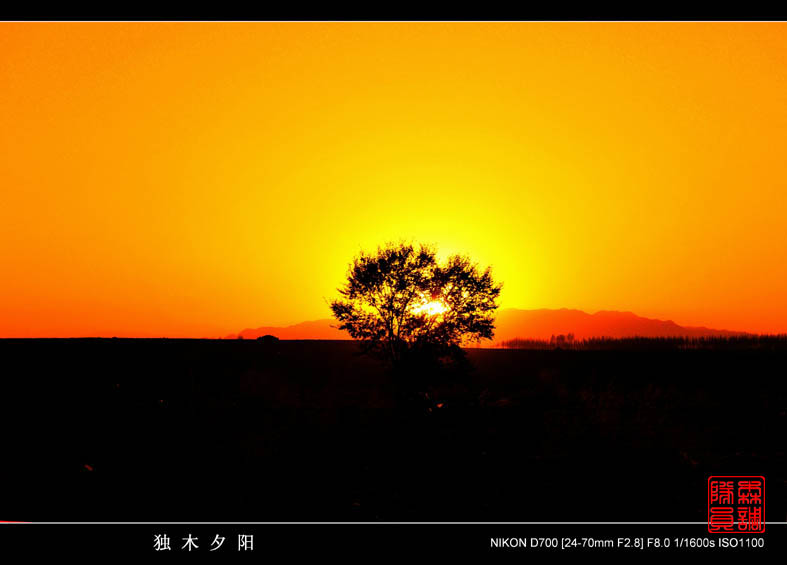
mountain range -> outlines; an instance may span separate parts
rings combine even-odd
[[[576,339],[595,337],[607,337],[616,338],[637,336],[644,337],[700,337],[749,335],[744,332],[714,329],[705,327],[681,326],[670,320],[661,320],[642,317],[630,312],[612,311],[601,311],[591,314],[577,309],[542,309],[526,310],[509,308],[500,310],[497,315],[494,342],[486,342],[487,346],[512,339],[549,339],[553,335],[573,333]],[[337,322],[332,319],[320,319],[283,327],[267,326],[243,330],[238,334],[227,335],[226,339],[253,339],[266,335],[272,335],[285,340],[300,339],[339,340],[350,339],[348,334],[335,328]]]

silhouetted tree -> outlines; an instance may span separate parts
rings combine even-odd
[[[362,252],[351,264],[346,285],[338,290],[342,297],[331,302],[332,313],[340,323],[339,327],[361,342],[365,351],[376,354],[388,361],[400,378],[422,378],[447,363],[462,364],[464,360],[463,343],[493,338],[494,316],[501,287],[493,281],[489,267],[483,272],[465,256],[453,255],[443,264],[438,263],[435,250],[432,246],[390,243],[378,248],[376,253]]]

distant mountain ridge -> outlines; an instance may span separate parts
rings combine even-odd
[[[527,310],[509,309],[501,310],[498,314],[496,322],[495,342],[504,341],[516,338],[531,339],[549,339],[553,335],[573,333],[576,339],[585,339],[595,337],[621,338],[626,337],[713,337],[750,335],[744,332],[714,329],[705,327],[681,326],[670,320],[666,321],[641,317],[631,312],[609,311],[601,311],[591,314],[579,310],[565,309],[555,310],[549,309]]]
[[[549,339],[553,335],[573,333],[576,339],[584,339],[594,337],[606,337],[617,338],[638,336],[643,337],[715,337],[752,335],[744,332],[714,329],[705,327],[681,326],[670,320],[666,321],[641,317],[631,312],[609,311],[599,311],[593,314],[574,309],[546,309],[524,310],[511,308],[500,310],[497,315],[495,336],[493,342],[486,342],[487,346],[513,339]],[[253,329],[247,328],[236,334],[227,335],[226,339],[254,339],[266,335],[273,335],[284,340],[299,339],[340,340],[350,339],[347,332],[336,329],[337,321],[330,319],[320,319],[283,327],[265,326]]]
[[[318,320],[302,322],[297,324],[283,327],[265,326],[253,329],[246,328],[237,334],[230,334],[224,339],[234,339],[238,338],[249,339],[253,339],[267,335],[273,335],[281,339],[289,340],[296,339],[341,340],[351,339],[347,332],[339,330],[331,326],[338,325],[338,321],[331,319],[322,319]]]

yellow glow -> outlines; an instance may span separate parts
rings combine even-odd
[[[448,309],[447,305],[439,301],[427,301],[413,308],[412,312],[418,315],[425,314],[429,316],[433,316],[445,313]]]
[[[763,332],[787,331],[787,196],[787,23],[27,23],[4,22],[0,32],[0,336],[136,336],[215,337],[262,325],[287,325],[331,316],[327,303],[345,281],[348,263],[360,252],[399,239],[435,244],[441,255],[465,253],[503,282],[501,307],[629,311],[682,324]]]

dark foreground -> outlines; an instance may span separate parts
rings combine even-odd
[[[353,342],[282,342],[271,345],[253,341],[88,339],[84,340],[0,340],[2,431],[2,520],[63,521],[606,521],[706,521],[708,475],[765,475],[765,516],[767,521],[787,520],[785,433],[787,429],[787,348],[716,350],[627,350],[579,351],[469,350],[475,371],[469,384],[439,391],[431,412],[411,413],[395,408],[392,380],[375,361],[358,355]]]

